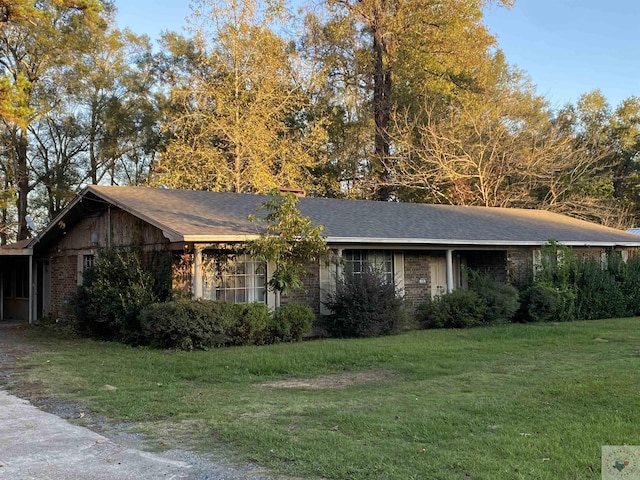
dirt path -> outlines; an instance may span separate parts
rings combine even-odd
[[[173,449],[160,453],[152,453],[148,451],[154,440],[139,434],[130,433],[131,425],[119,425],[93,415],[78,405],[47,396],[42,388],[26,381],[20,359],[37,348],[27,340],[29,326],[0,322],[0,446],[0,479],[13,478],[40,480],[55,478],[59,480],[84,479],[114,479],[155,478],[197,480],[274,480],[278,478],[252,465],[238,466],[215,463],[208,456],[183,449]],[[74,425],[67,420],[85,417],[90,428]]]

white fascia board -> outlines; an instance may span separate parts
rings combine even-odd
[[[15,249],[1,249],[0,247],[0,256],[32,256],[33,254],[33,249],[31,248]]]
[[[541,241],[515,241],[493,240],[466,240],[452,239],[392,238],[374,238],[352,237],[327,237],[327,243],[332,244],[345,244],[349,245],[362,244],[402,245],[413,246],[464,246],[468,247],[479,246],[513,247],[540,246],[548,244],[549,240]],[[626,241],[594,242],[578,241],[558,241],[559,244],[574,247],[631,247],[640,248],[640,241],[636,242]]]
[[[163,236],[171,242],[174,243],[179,242],[183,242],[185,241],[183,236],[171,230],[163,229],[162,232]]]
[[[184,235],[179,241],[199,243],[224,243],[243,242],[257,239],[260,235],[252,234],[247,234],[245,235]]]

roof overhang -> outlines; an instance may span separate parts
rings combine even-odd
[[[330,245],[363,245],[370,246],[379,245],[399,247],[403,246],[420,247],[465,247],[469,248],[478,247],[496,247],[505,248],[528,247],[539,247],[549,244],[549,240],[541,241],[474,240],[460,239],[434,239],[412,238],[408,239],[396,238],[339,237],[327,237],[326,242]],[[260,238],[255,234],[250,235],[178,235],[175,240],[169,239],[175,242],[210,244],[246,242]],[[562,245],[572,247],[597,248],[613,248],[617,247],[634,248],[640,248],[640,241],[636,242],[596,242],[574,241],[558,241]]]
[[[33,248],[0,248],[0,256],[33,256]]]
[[[391,238],[371,238],[349,237],[327,237],[327,243],[332,244],[344,244],[355,245],[360,244],[401,245],[422,246],[426,247],[431,246],[472,247],[476,246],[489,247],[540,247],[548,244],[550,240],[538,241],[476,240],[446,239],[433,239],[411,238],[407,239]],[[626,248],[640,248],[640,241],[636,242],[624,241],[598,242],[572,241],[558,241],[559,244],[572,247],[599,248],[628,247]]]
[[[180,241],[198,243],[228,243],[245,242],[257,239],[260,236],[255,234],[250,235],[188,235],[180,236],[180,239],[174,241]]]

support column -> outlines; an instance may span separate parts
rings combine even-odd
[[[446,251],[446,283],[447,293],[451,293],[454,289],[453,268],[453,250],[450,249]]]
[[[36,304],[34,297],[34,286],[33,263],[33,256],[29,255],[28,267],[29,271],[28,273],[29,289],[29,299],[28,318],[28,322],[30,326],[33,322],[33,316],[34,305]]]
[[[202,259],[202,248],[194,244],[194,255],[193,278],[193,295],[195,299],[202,298],[203,294],[203,282]]]
[[[266,272],[265,281],[267,282],[266,291],[266,302],[269,309],[272,310],[280,306],[280,292],[275,291],[268,288],[268,282],[271,278],[276,269],[276,262],[267,262],[266,268]]]
[[[0,275],[0,321],[4,321],[4,275]]]

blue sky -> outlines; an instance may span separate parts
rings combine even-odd
[[[516,65],[528,74],[540,93],[546,96],[552,107],[560,107],[568,102],[575,102],[580,95],[599,88],[614,107],[627,97],[640,94],[640,36],[637,32],[640,24],[640,0],[516,0],[516,5],[511,10],[495,6],[487,7],[484,21],[498,38],[499,46],[504,52],[509,63]],[[137,33],[145,33],[156,40],[162,30],[181,31],[190,12],[189,0],[117,0],[118,12],[117,21],[119,28],[127,27]]]

